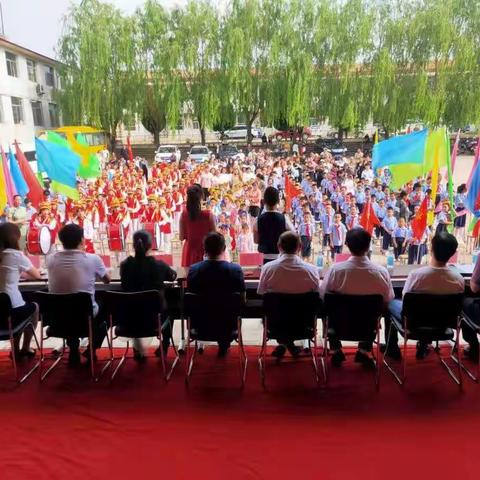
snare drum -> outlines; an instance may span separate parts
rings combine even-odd
[[[51,249],[52,241],[52,236],[50,231],[48,227],[42,226],[44,227],[28,229],[27,238],[27,242],[26,244],[28,253],[32,255],[38,255],[42,254],[47,255]]]
[[[123,228],[122,224],[108,224],[107,227],[108,244],[110,251],[125,251],[125,240]]]
[[[161,244],[160,228],[158,223],[144,223],[143,225],[143,229],[149,233],[151,233],[150,234],[152,238],[152,249],[155,250],[160,250]]]

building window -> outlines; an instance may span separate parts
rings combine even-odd
[[[59,122],[58,107],[57,105],[53,103],[49,103],[49,108],[50,126],[53,127],[57,127],[59,126]]]
[[[27,60],[27,64],[28,78],[31,82],[35,82],[37,81],[36,68],[36,63],[34,60],[28,59]]]
[[[23,112],[22,99],[17,97],[11,97],[12,109],[13,117],[15,125],[16,124],[22,123],[24,119],[23,116]]]
[[[47,86],[53,87],[55,86],[54,69],[53,67],[47,67],[47,69],[45,73],[45,82]]]
[[[17,66],[17,56],[9,52],[6,52],[6,59],[7,71],[8,75],[14,77],[18,77]]]
[[[32,101],[31,103],[33,116],[34,124],[34,126],[44,126],[44,121],[43,117],[42,104],[40,101]]]

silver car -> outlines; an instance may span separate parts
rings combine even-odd
[[[191,160],[197,163],[202,163],[206,161],[210,158],[211,152],[208,147],[200,145],[195,145],[197,146],[192,146],[192,147],[189,153]]]
[[[181,155],[180,150],[174,145],[160,145],[157,149],[155,153],[155,162],[167,163],[174,162],[179,162]]]

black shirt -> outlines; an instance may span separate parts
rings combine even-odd
[[[280,236],[283,233],[287,230],[285,216],[279,212],[271,211],[265,211],[259,216],[257,221],[258,235],[259,242],[258,243],[258,251],[264,254],[278,254],[279,252],[277,244]]]
[[[224,261],[216,260],[205,260],[191,266],[188,273],[187,284],[188,291],[198,294],[216,294],[220,295],[223,293],[241,293],[245,291],[245,285],[243,271],[239,265]]]
[[[176,279],[176,272],[164,262],[158,260],[150,256],[137,258],[130,256],[120,264],[120,269],[121,285],[123,290],[127,292],[132,292],[150,290],[164,290],[164,281],[172,281]]]

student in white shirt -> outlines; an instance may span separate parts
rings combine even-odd
[[[345,242],[352,255],[347,261],[333,265],[327,272],[322,282],[321,293],[322,298],[328,293],[332,293],[356,295],[363,295],[378,294],[382,295],[385,305],[395,297],[389,274],[386,268],[372,262],[368,257],[371,240],[371,236],[364,228],[357,227],[347,232]],[[373,360],[370,355],[372,348],[373,336],[371,341],[359,343],[355,361],[362,364],[368,368],[374,367]],[[332,335],[329,335],[330,348],[332,353],[331,361],[334,366],[340,366],[345,360],[345,356],[342,350],[341,342]]]
[[[301,241],[298,235],[291,231],[286,231],[280,235],[278,242],[278,247],[280,255],[277,259],[263,265],[261,272],[257,293],[261,295],[268,293],[279,293],[298,294],[319,291],[320,287],[320,279],[318,269],[313,265],[302,260],[299,255],[301,248]],[[297,356],[299,352],[299,348],[294,345],[293,341],[285,341],[285,343],[281,343],[271,354],[278,358],[283,357],[287,349],[293,356]]]
[[[97,255],[84,252],[85,245],[84,230],[77,224],[68,224],[60,230],[59,237],[64,249],[47,257],[49,291],[53,293],[69,293],[86,292],[91,294],[95,320],[93,324],[94,350],[100,347],[106,334],[106,324],[98,317],[99,307],[95,301],[95,282],[97,278],[106,283],[110,283],[110,277],[101,258]],[[73,365],[80,363],[79,338],[70,338],[66,340],[69,347],[69,363]],[[83,353],[88,360],[89,350]]]
[[[11,223],[5,223],[0,225],[0,292],[7,293],[10,298],[12,309],[11,315],[12,327],[16,326],[30,318],[34,328],[36,327],[38,320],[38,307],[36,303],[24,301],[18,287],[19,280],[23,276],[36,280],[40,280],[41,276],[38,270],[33,266],[31,262],[23,253],[20,248],[21,231],[18,225]],[[17,358],[26,357],[32,358],[36,353],[30,348],[33,331],[28,328],[24,332],[22,349],[19,348],[20,340],[20,335],[14,339],[14,352],[11,353]]]
[[[430,265],[419,268],[411,272],[407,278],[402,294],[412,292],[443,295],[459,293],[463,293],[465,287],[464,280],[460,273],[454,268],[447,265],[448,260],[457,252],[458,242],[454,236],[446,232],[440,232],[433,237],[432,242],[432,254]],[[401,354],[398,345],[398,336],[396,331],[392,329],[385,354],[397,360],[401,359]],[[397,299],[390,301],[389,308],[390,315],[397,319],[401,319],[402,307],[402,301]],[[417,345],[417,359],[423,359],[429,354],[429,342],[419,342]],[[387,320],[386,325],[386,334],[388,334],[391,321]]]

